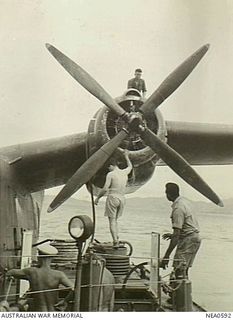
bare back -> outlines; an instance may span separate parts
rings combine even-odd
[[[58,288],[60,284],[65,284],[63,285],[68,286],[72,285],[71,283],[67,282],[64,276],[63,272],[58,271],[45,267],[39,268],[28,268],[27,271],[28,279],[30,283],[31,289],[32,292],[41,291],[32,295],[34,302],[34,310],[39,311],[55,311],[54,305],[58,302],[58,290],[53,290]]]
[[[110,180],[111,178],[109,189],[109,194],[110,194],[118,196],[124,196],[127,183],[128,179],[129,170],[128,169],[124,169],[122,170],[118,168],[115,169],[115,170],[109,173],[108,173]]]

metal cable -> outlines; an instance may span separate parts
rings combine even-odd
[[[63,288],[49,289],[33,291],[26,292],[26,295],[30,295],[47,292],[51,292],[68,290],[73,289],[71,290],[75,289],[71,287],[65,287]],[[117,285],[113,283],[111,284],[91,284],[81,285],[81,288],[95,287],[108,287]],[[177,287],[174,289],[169,286],[168,286],[170,290],[176,291],[181,285],[183,281],[183,279],[177,280],[170,280],[170,283],[174,282],[175,283],[179,283]],[[8,297],[13,296],[19,296],[19,293],[14,293],[16,294],[8,294]],[[164,284],[164,281],[155,281],[151,283],[155,283]],[[0,298],[4,298],[7,296],[5,295],[0,295]],[[127,285],[126,286],[127,288]]]

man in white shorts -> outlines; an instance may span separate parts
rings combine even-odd
[[[107,175],[105,184],[103,188],[99,193],[95,201],[96,206],[99,201],[99,199],[103,196],[108,192],[108,195],[106,200],[105,211],[105,216],[107,216],[109,220],[109,225],[111,234],[113,239],[113,243],[114,247],[118,247],[119,243],[118,226],[118,218],[122,215],[125,203],[125,193],[126,187],[128,180],[128,176],[132,169],[132,164],[128,156],[128,150],[125,150],[124,154],[126,159],[127,165],[126,169],[120,169],[114,161],[109,167],[110,172]]]

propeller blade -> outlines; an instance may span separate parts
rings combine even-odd
[[[141,136],[144,141],[147,145],[151,147],[166,164],[184,180],[195,189],[219,206],[223,207],[223,204],[219,197],[216,194],[197,173],[189,164],[186,160],[167,144],[160,140],[150,129],[146,128],[141,132]]]
[[[98,171],[110,157],[116,149],[122,142],[126,138],[128,134],[127,130],[123,129],[111,140],[106,143],[85,162],[74,174],[68,181],[67,183],[55,198],[50,205],[47,211],[51,212],[61,205],[65,201],[70,197],[94,176]]]
[[[54,57],[72,77],[81,85],[88,91],[107,106],[111,110],[119,116],[125,115],[124,109],[119,106],[115,101],[103,88],[99,83],[83,69],[69,58],[53,46],[47,43],[46,46],[49,51]]]
[[[200,48],[189,57],[169,75],[162,83],[158,88],[145,102],[142,106],[141,109],[144,114],[148,116],[166,99],[179,87],[192,71],[196,66],[208,50],[209,48],[209,43]]]

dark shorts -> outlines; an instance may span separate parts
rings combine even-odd
[[[178,269],[182,268],[182,265],[184,261],[185,263],[185,268],[188,268],[192,266],[193,262],[201,243],[201,240],[199,235],[200,234],[196,232],[192,234],[187,236],[182,239],[179,240],[174,258],[173,266],[175,269],[180,268]]]
[[[105,216],[107,216],[110,218],[114,218],[116,219],[122,215],[125,203],[125,201],[124,197],[120,198],[113,195],[108,195],[105,206]]]

